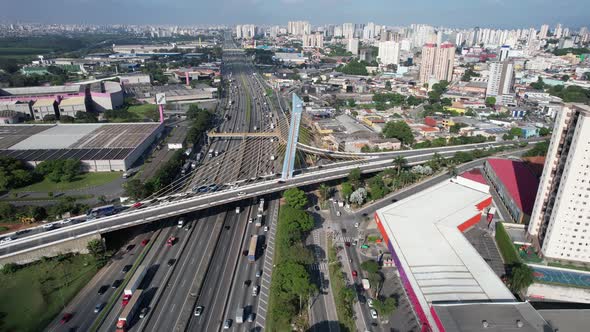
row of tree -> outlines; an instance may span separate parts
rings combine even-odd
[[[70,159],[50,160],[41,162],[34,170],[21,161],[10,157],[0,157],[0,190],[4,191],[17,188],[23,187],[47,178],[53,182],[70,182],[75,180],[81,173],[81,162],[78,160]]]
[[[53,220],[59,219],[68,213],[75,215],[82,214],[87,211],[89,207],[88,205],[77,202],[75,198],[66,196],[57,200],[57,202],[49,206],[17,206],[4,202],[0,202],[0,218],[6,222],[17,222],[22,218],[32,218],[36,221],[40,221],[48,219]]]
[[[291,330],[291,325],[298,321],[298,317],[304,313],[309,297],[317,291],[316,285],[312,283],[310,274],[306,267],[314,261],[313,253],[303,245],[304,236],[313,229],[314,221],[310,214],[304,209],[309,203],[305,193],[297,188],[293,188],[284,192],[283,197],[286,204],[281,206],[278,224],[276,229],[275,264],[271,286],[271,297],[269,307],[269,319],[274,331]]]

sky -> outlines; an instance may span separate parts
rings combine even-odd
[[[418,23],[461,28],[475,26],[501,28],[538,27],[544,23],[552,25],[559,23],[574,28],[590,24],[590,11],[587,0],[369,0],[2,0],[0,15],[0,22],[75,23],[98,24],[176,24],[180,25],[207,24],[278,24],[285,25],[288,20],[309,20],[312,25],[373,22],[391,26],[401,26]]]

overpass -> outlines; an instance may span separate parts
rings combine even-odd
[[[86,238],[130,227],[221,205],[232,204],[245,199],[280,192],[290,188],[316,184],[328,181],[347,177],[352,169],[358,168],[364,173],[377,172],[391,167],[394,156],[377,156],[367,160],[357,160],[342,162],[323,167],[313,167],[305,170],[286,181],[272,177],[236,187],[208,193],[180,193],[156,198],[143,202],[147,207],[140,209],[127,210],[115,215],[64,227],[16,239],[0,245],[0,265],[13,261],[21,263],[29,262],[35,259],[35,255],[29,253],[82,238]],[[448,158],[452,157],[456,152],[485,148],[489,143],[449,147],[443,151],[439,149],[427,149],[406,151],[408,155],[404,155],[410,165],[419,164],[430,160],[435,153]],[[504,145],[510,145],[515,142],[504,142]]]

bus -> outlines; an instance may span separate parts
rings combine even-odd
[[[87,218],[88,220],[95,219],[110,215],[115,214],[116,210],[114,205],[105,205],[103,206],[97,207],[89,210],[87,213]]]
[[[249,247],[248,256],[248,261],[251,263],[255,262],[256,258],[256,254],[258,238],[258,235],[253,235],[251,238]]]

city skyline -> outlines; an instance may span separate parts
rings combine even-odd
[[[284,24],[290,20],[309,20],[313,25],[334,24],[346,22],[362,23],[370,21],[393,26],[401,26],[413,23],[422,23],[459,28],[473,27],[508,28],[537,27],[543,24],[554,25],[558,23],[574,28],[584,26],[590,17],[584,7],[584,0],[568,0],[557,8],[549,0],[527,0],[511,3],[501,0],[487,0],[466,2],[462,0],[453,0],[442,3],[429,0],[418,3],[406,3],[399,1],[374,0],[367,3],[359,3],[348,0],[343,1],[327,0],[314,1],[304,0],[221,0],[214,3],[192,3],[186,0],[176,0],[173,5],[163,0],[140,1],[134,0],[123,3],[109,0],[98,3],[85,0],[63,0],[60,6],[36,0],[25,0],[6,4],[0,14],[0,22],[15,23],[112,24],[224,24],[228,25],[249,23],[264,24]],[[64,20],[63,11],[65,5],[68,9],[68,16]]]

